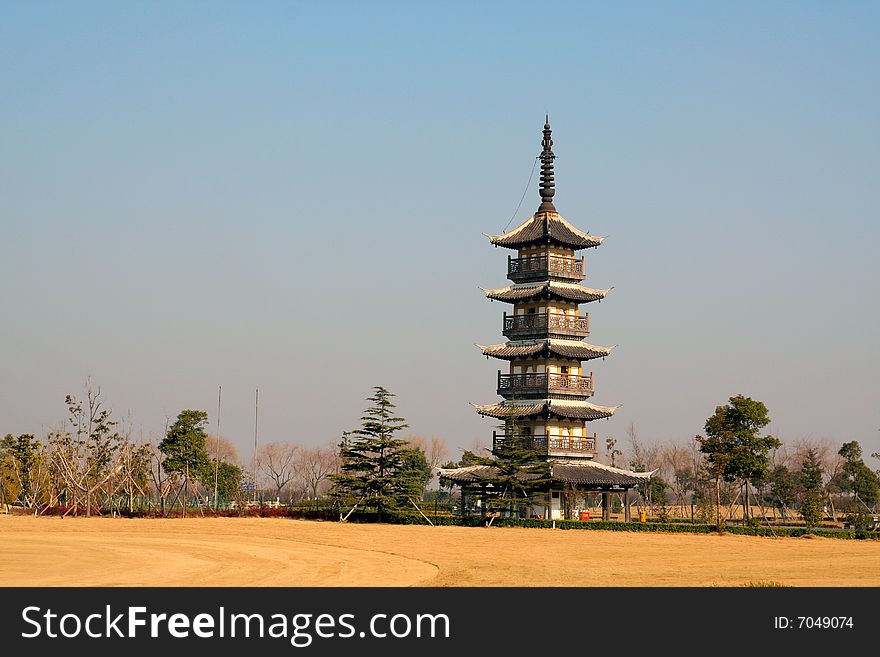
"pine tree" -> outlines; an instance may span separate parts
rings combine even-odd
[[[505,436],[504,441],[497,441],[493,447],[492,456],[479,458],[479,464],[493,466],[495,474],[484,479],[486,495],[485,499],[486,510],[491,512],[506,511],[512,514],[521,514],[537,502],[541,504],[538,494],[545,490],[551,481],[550,467],[540,450],[536,450],[533,437],[520,433],[515,423],[509,422],[504,426]]]
[[[341,499],[354,499],[355,503],[363,502],[367,506],[375,508],[381,520],[384,513],[408,503],[407,499],[415,492],[412,461],[411,449],[407,441],[393,437],[400,431],[409,426],[402,417],[394,416],[395,405],[391,400],[395,395],[383,387],[375,386],[373,395],[366,399],[373,404],[363,412],[360,428],[347,433],[340,446],[342,462],[340,474],[331,476],[334,495]]]
[[[800,512],[808,528],[812,528],[821,522],[823,515],[823,498],[822,494],[823,478],[823,469],[814,449],[809,449],[802,463],[798,478],[802,495]]]

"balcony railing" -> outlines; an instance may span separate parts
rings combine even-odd
[[[577,258],[549,255],[545,254],[520,258],[508,257],[508,278],[515,282],[545,279],[549,277],[578,280],[585,278],[585,257]]]
[[[588,396],[593,394],[593,374],[586,375],[548,372],[508,374],[502,374],[499,370],[498,375],[497,390],[498,394],[506,397],[523,395],[540,394],[555,394]]]
[[[493,432],[493,446],[497,447],[512,439],[520,440],[525,448],[545,453],[551,456],[578,455],[595,455],[598,436],[594,434],[589,436],[573,436],[553,433],[549,434],[509,434]]]
[[[583,338],[589,335],[589,315],[567,315],[562,313],[550,312],[519,315],[509,315],[504,312],[503,335],[511,339],[521,339],[531,337],[539,337],[553,334]]]

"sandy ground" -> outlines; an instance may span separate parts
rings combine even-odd
[[[510,528],[480,528],[345,524],[257,518],[171,519],[44,518],[0,516],[0,585],[5,586],[617,586],[733,586],[770,581],[791,586],[880,586],[880,541],[853,541],[819,538],[766,538],[726,535],[690,535]]]

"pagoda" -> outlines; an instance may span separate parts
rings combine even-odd
[[[497,393],[503,400],[491,404],[473,405],[480,415],[502,421],[503,429],[493,433],[493,451],[505,441],[518,440],[549,463],[552,481],[540,500],[536,500],[530,513],[547,518],[580,517],[578,504],[584,505],[585,493],[601,493],[604,519],[610,516],[610,497],[615,491],[621,494],[625,520],[631,515],[626,492],[651,476],[602,464],[596,461],[598,434],[588,432],[587,423],[611,417],[618,407],[598,405],[591,401],[595,390],[594,372],[585,370],[584,362],[609,356],[611,348],[586,343],[590,330],[589,314],[580,312],[580,305],[604,299],[611,289],[593,289],[580,284],[586,278],[585,257],[576,253],[600,246],[605,238],[580,231],[559,214],[554,204],[555,191],[553,143],[548,119],[543,129],[539,194],[541,201],[536,213],[508,233],[487,236],[493,245],[516,251],[507,258],[507,277],[512,283],[502,288],[482,290],[490,300],[511,304],[509,312],[504,312],[502,333],[508,342],[477,347],[488,357],[506,361],[504,371],[497,371]],[[446,482],[459,485],[463,493],[479,497],[484,479],[492,477],[492,465],[475,465],[441,470],[440,475]],[[564,498],[574,489],[583,494],[574,499]]]

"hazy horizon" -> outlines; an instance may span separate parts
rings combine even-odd
[[[596,404],[622,406],[614,417],[589,427],[624,444],[630,422],[645,443],[692,439],[716,406],[739,393],[764,401],[781,440],[860,441],[866,456],[880,450],[878,303],[880,219],[880,44],[875,37],[880,6],[870,2],[710,5],[695,2],[615,5],[547,4],[260,3],[4,3],[0,4],[0,120],[0,229],[2,288],[0,434],[44,433],[66,418],[65,394],[80,395],[89,376],[119,420],[130,414],[135,437],[155,438],[182,408],[204,409],[214,433],[218,385],[224,389],[221,434],[233,440],[246,461],[253,447],[254,389],[260,389],[260,443],[280,440],[323,445],[356,426],[374,384],[389,388],[413,434],[443,436],[453,453],[490,442],[494,421],[478,417],[469,404],[495,401],[495,372],[506,364],[484,358],[473,344],[500,343],[503,304],[486,300],[478,287],[504,287],[508,249],[494,249],[482,233],[500,233],[511,219],[539,150],[544,114],[549,111],[557,160],[556,207],[575,227],[608,237],[602,247],[586,250],[587,286],[614,289],[602,303],[589,303],[593,344],[618,346],[609,358],[584,364],[596,374]],[[537,172],[510,227],[524,220],[538,205]]]

